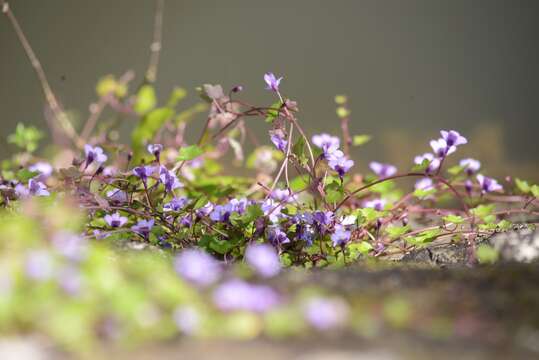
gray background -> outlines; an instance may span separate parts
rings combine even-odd
[[[164,100],[175,84],[191,90],[202,82],[220,83],[227,87],[242,83],[246,89],[242,97],[261,105],[273,103],[272,95],[263,89],[262,74],[269,70],[283,76],[282,90],[288,96],[297,100],[302,110],[301,120],[309,132],[339,131],[332,98],[337,93],[348,94],[353,114],[351,132],[375,135],[372,143],[356,151],[356,160],[362,168],[371,159],[394,162],[402,166],[410,163],[410,155],[428,150],[427,140],[443,128],[456,128],[474,141],[459,154],[478,156],[496,176],[516,171],[521,175],[539,179],[537,135],[539,108],[539,0],[436,0],[286,1],[230,0],[179,1],[167,0],[165,13],[164,46],[158,77],[158,94]],[[145,71],[152,32],[154,2],[149,0],[80,1],[70,0],[11,0],[11,5],[41,60],[53,87],[67,109],[75,109],[85,118],[89,103],[95,99],[95,84],[100,76],[110,73],[119,75],[127,69],[134,69],[140,79]],[[43,117],[43,99],[39,85],[7,19],[0,17],[0,95],[3,157],[12,149],[3,140],[19,121],[46,126]],[[264,124],[255,123],[255,129],[263,135]],[[197,101],[194,93],[188,102]]]

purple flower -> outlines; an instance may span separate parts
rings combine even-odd
[[[183,333],[188,335],[192,335],[197,332],[200,326],[200,316],[198,312],[194,307],[190,306],[182,306],[175,309],[173,315],[173,319],[178,329]]]
[[[273,223],[277,223],[284,215],[281,212],[281,211],[283,207],[281,204],[270,198],[268,198],[261,204],[261,208],[265,216],[268,216],[270,221]]]
[[[421,165],[426,159],[429,163],[426,169],[426,173],[432,173],[438,169],[440,165],[441,164],[440,159],[434,157],[434,155],[430,153],[424,153],[424,154],[416,156],[414,159],[414,163],[418,165]]]
[[[465,182],[465,189],[468,194],[471,195],[473,188],[473,182],[469,179],[468,178]]]
[[[216,205],[213,210],[210,214],[209,216],[212,221],[217,222],[227,222],[229,219],[230,215],[232,211],[232,207],[228,204],[226,205]]]
[[[112,227],[122,227],[128,220],[127,218],[122,216],[117,212],[115,212],[115,213],[111,215],[109,214],[105,215],[104,219],[107,224]]]
[[[482,193],[485,193],[497,191],[501,191],[504,189],[503,188],[495,179],[484,176],[481,174],[477,174],[476,178],[480,185]]]
[[[180,224],[183,226],[187,227],[191,227],[193,223],[193,216],[190,214],[188,214],[184,216],[180,219]]]
[[[147,151],[151,154],[155,156],[158,161],[159,161],[160,153],[161,153],[163,149],[163,145],[159,144],[151,144],[147,145]]]
[[[37,172],[40,173],[40,177],[41,179],[45,179],[49,177],[52,173],[53,172],[53,168],[49,163],[39,161],[41,162],[37,162],[29,167],[28,169],[33,172]]]
[[[273,226],[269,228],[268,239],[268,241],[275,246],[278,246],[282,244],[290,243],[290,239],[288,238],[286,233],[283,231],[277,226]]]
[[[354,160],[347,159],[343,152],[339,150],[335,150],[329,157],[328,160],[328,164],[330,168],[337,172],[342,179],[345,173],[347,173],[354,164]]]
[[[433,149],[435,155],[439,158],[445,158],[446,156],[451,154],[456,151],[456,147],[454,145],[452,146],[448,145],[445,139],[441,138],[438,138],[440,139],[430,141],[431,148]]]
[[[271,198],[279,202],[286,203],[297,201],[297,195],[292,193],[289,189],[274,189],[271,194]]]
[[[36,180],[32,179],[30,179],[28,183],[28,187],[30,194],[37,196],[49,196],[50,194],[45,184]]]
[[[304,315],[309,324],[318,330],[323,331],[337,327],[345,323],[348,312],[348,306],[340,299],[328,299],[317,297],[318,298],[313,298],[308,301],[305,306]]]
[[[174,211],[176,212],[181,210],[187,205],[189,201],[187,197],[174,197],[170,202],[163,205],[163,211],[165,212]]]
[[[183,183],[180,182],[174,172],[170,171],[165,167],[161,165],[160,170],[160,179],[163,184],[164,184],[166,193],[173,191],[173,190],[178,188],[183,187]]]
[[[386,164],[377,162],[374,161],[369,164],[370,169],[379,177],[382,178],[386,178],[392,176],[397,173],[397,168],[394,166],[390,164]]]
[[[465,158],[467,159],[462,159],[459,163],[460,166],[465,170],[469,177],[475,173],[480,169],[481,165],[481,163],[477,160],[470,158]]]
[[[242,280],[234,279],[226,282],[217,287],[213,294],[213,301],[218,308],[223,311],[238,311],[265,312],[273,308],[279,304],[279,296],[270,286],[262,285],[250,284]]]
[[[467,139],[459,134],[460,133],[454,130],[447,131],[445,130],[441,130],[440,133],[447,144],[450,147],[462,145],[467,143]]]
[[[128,198],[127,193],[119,189],[115,189],[107,191],[106,196],[111,200],[117,202],[123,203],[128,201]]]
[[[248,246],[245,252],[245,258],[248,264],[260,275],[267,278],[272,277],[276,275],[280,272],[281,266],[280,260],[275,248],[267,244],[255,244]]]
[[[196,285],[205,287],[214,283],[221,277],[221,266],[212,256],[201,250],[195,249],[187,249],[182,251],[179,255],[177,255],[174,261],[174,267],[176,272],[187,281]]]
[[[325,234],[333,222],[334,218],[334,213],[330,211],[322,212],[324,211],[317,211],[313,213],[313,217],[314,223],[319,233],[324,234]]]
[[[200,208],[196,210],[196,215],[199,217],[203,217],[208,216],[213,210],[214,206],[215,205],[210,202],[209,202]]]
[[[60,271],[56,278],[57,281],[62,290],[69,295],[74,296],[78,295],[81,292],[83,279],[80,270],[72,266],[67,266]]]
[[[79,261],[83,260],[86,256],[88,252],[88,244],[87,240],[76,234],[70,232],[62,231],[54,234],[52,241],[53,245],[58,253],[70,260],[75,261]]]
[[[325,158],[327,158],[335,151],[339,149],[340,145],[340,141],[338,137],[332,136],[326,133],[321,133],[323,134],[313,135],[312,140],[313,144],[323,150]]]
[[[95,162],[99,164],[103,163],[107,161],[107,157],[104,153],[102,148],[98,146],[94,147],[88,144],[87,143],[84,147],[86,158],[86,167],[88,166],[95,161]]]
[[[331,238],[334,247],[341,246],[345,245],[349,240],[350,242],[351,235],[351,231],[347,230],[344,226],[340,224],[336,224],[335,229],[333,234],[331,234]]]
[[[431,178],[426,177],[419,180],[415,183],[415,189],[420,190],[430,190],[434,188],[433,186],[433,182]]]
[[[49,279],[53,276],[54,270],[54,264],[52,256],[46,251],[42,250],[33,250],[27,254],[25,261],[25,272],[28,277],[33,280],[40,281],[44,281]]]
[[[145,184],[148,178],[148,177],[152,175],[155,169],[151,166],[138,166],[133,169],[133,174],[138,177],[139,177]]]
[[[280,131],[272,131],[274,132],[270,132],[270,139],[277,149],[283,152],[286,152],[288,143],[284,136],[284,134]]]
[[[386,205],[387,201],[383,199],[373,199],[364,202],[363,205],[366,208],[372,208],[378,211],[382,211]]]
[[[271,91],[278,92],[280,83],[283,78],[284,77],[281,77],[277,79],[273,73],[269,72],[264,74],[264,79],[267,85],[266,89]]]
[[[152,219],[148,220],[139,220],[136,224],[131,227],[131,230],[143,236],[143,237],[147,237],[149,234],[154,225],[154,221],[155,220]]]

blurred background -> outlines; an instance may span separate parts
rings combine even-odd
[[[402,167],[409,167],[415,154],[430,150],[427,140],[438,136],[439,129],[456,129],[472,140],[453,160],[469,155],[481,159],[489,175],[502,176],[510,174],[538,181],[539,79],[539,1],[533,0],[360,0],[307,0],[285,1],[219,0],[176,1],[168,0],[165,7],[162,51],[157,83],[158,96],[165,102],[173,86],[182,86],[192,93],[186,104],[198,101],[194,88],[203,83],[220,83],[227,89],[239,83],[245,87],[242,97],[255,104],[268,105],[274,102],[273,94],[265,91],[262,76],[267,70],[283,76],[282,93],[300,103],[300,120],[309,132],[340,132],[334,101],[335,94],[348,94],[352,116],[351,133],[374,135],[370,143],[356,150],[355,159],[363,170],[370,160],[392,162]],[[132,87],[142,79],[147,65],[153,25],[154,0],[81,1],[61,0],[11,0],[10,4],[41,61],[53,88],[66,109],[86,119],[89,104],[96,99],[95,86],[99,78],[107,74],[119,75],[131,68],[138,74]],[[7,19],[0,19],[0,129],[2,159],[15,150],[4,141],[19,121],[45,128],[43,94],[34,73]],[[262,137],[267,125],[262,120],[250,122]]]

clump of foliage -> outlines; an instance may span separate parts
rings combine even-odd
[[[100,80],[96,89],[99,100],[91,106],[91,115],[79,130],[53,100],[52,104],[54,155],[42,158],[37,150],[43,134],[38,129],[20,124],[8,140],[20,150],[10,159],[3,160],[0,176],[1,185],[0,246],[0,324],[2,331],[40,330],[68,347],[88,348],[96,338],[131,340],[171,337],[179,332],[187,335],[252,337],[262,333],[273,335],[302,332],[307,328],[318,330],[334,329],[347,324],[351,306],[343,299],[321,294],[320,290],[308,289],[291,294],[266,284],[264,280],[277,275],[283,267],[305,268],[345,266],[363,258],[397,259],[408,252],[435,243],[464,242],[473,256],[478,238],[512,227],[511,216],[517,214],[537,215],[538,186],[519,179],[506,178],[503,184],[483,174],[479,160],[467,158],[447,169],[448,160],[469,141],[456,130],[440,131],[440,137],[430,141],[431,152],[416,156],[407,170],[399,172],[394,165],[373,161],[369,165],[372,172],[363,175],[356,171],[349,150],[370,140],[370,136],[349,134],[350,113],[345,95],[335,97],[342,135],[308,134],[300,123],[298,103],[281,92],[282,79],[269,72],[263,78],[273,99],[260,106],[241,100],[242,86],[225,90],[221,85],[204,84],[197,90],[203,102],[179,111],[186,91],[177,87],[164,103],[159,103],[150,77],[132,93],[128,86],[134,75],[129,72],[119,78],[110,75]],[[246,155],[246,142],[254,136],[247,125],[250,118],[267,122],[268,140]],[[205,125],[196,142],[189,142],[185,134],[189,124],[205,113]],[[128,144],[121,144],[118,128],[126,117],[136,121]],[[495,251],[483,245],[476,255],[485,262],[496,261]],[[236,175],[226,166],[229,153],[234,164],[245,166],[244,175]],[[416,178],[414,188],[398,188],[399,179]],[[108,120],[101,116],[107,107],[113,112]],[[153,250],[135,253],[130,250],[141,248]]]

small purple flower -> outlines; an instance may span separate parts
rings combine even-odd
[[[128,201],[128,198],[127,193],[122,190],[118,189],[115,189],[107,191],[106,196],[111,200],[116,202],[123,203]]]
[[[193,216],[190,214],[188,214],[184,216],[180,219],[180,224],[185,227],[191,227],[193,223]]]
[[[473,184],[472,180],[468,179],[465,182],[465,189],[468,194],[471,195],[473,188]]]
[[[40,281],[45,281],[49,279],[53,276],[54,272],[54,264],[52,256],[46,251],[42,250],[33,250],[26,255],[25,264],[25,272],[28,277],[33,280]]]
[[[169,202],[163,205],[163,211],[165,212],[174,211],[176,212],[182,210],[189,202],[188,198],[183,196],[181,197],[175,197]]]
[[[372,208],[378,211],[382,211],[386,205],[387,203],[388,202],[384,199],[374,199],[363,202],[363,206],[366,208]]]
[[[394,166],[390,164],[386,164],[377,162],[374,161],[369,164],[370,169],[379,177],[382,178],[386,178],[392,176],[397,173],[397,168]]]
[[[445,139],[442,138],[438,138],[440,139],[430,141],[431,148],[432,148],[436,157],[440,158],[444,158],[449,155],[456,151],[456,147],[454,145],[452,146],[448,145]]]
[[[154,167],[150,166],[138,166],[133,169],[133,174],[138,177],[139,177],[145,184],[149,176],[151,176],[154,172]]]
[[[40,174],[39,178],[41,179],[45,179],[49,177],[52,173],[53,172],[53,168],[49,163],[40,161],[28,167],[29,170],[33,172],[37,172]]]
[[[415,189],[420,190],[430,190],[434,188],[433,186],[433,182],[431,178],[426,177],[419,180],[415,183]]]
[[[448,147],[458,146],[460,145],[467,144],[467,139],[459,134],[460,133],[454,130],[447,131],[445,130],[441,130],[440,133],[447,144]]]
[[[270,198],[268,198],[261,204],[261,208],[265,216],[268,216],[270,221],[273,223],[277,223],[284,216],[281,212],[281,211],[283,207],[280,203]]]
[[[247,311],[261,313],[265,312],[273,308],[279,304],[279,296],[270,286],[262,285],[250,284],[242,280],[236,279],[232,279],[218,286],[213,293],[213,300],[216,306],[222,311]]]
[[[228,205],[216,205],[213,210],[210,214],[209,216],[212,221],[217,222],[228,222],[230,215],[232,212],[232,207],[227,204]]]
[[[340,246],[344,246],[346,243],[350,241],[351,235],[351,231],[347,230],[344,226],[340,224],[336,224],[335,229],[333,234],[331,234],[331,238],[334,247]]]
[[[426,169],[426,173],[432,173],[438,169],[440,165],[441,164],[440,159],[434,157],[434,155],[430,153],[424,153],[424,154],[416,156],[414,159],[414,163],[418,165],[421,165],[426,159],[429,163]]]
[[[165,167],[161,165],[160,170],[160,179],[163,184],[164,184],[166,193],[171,192],[175,189],[182,187],[183,187],[183,183],[180,182],[174,172],[170,171]]]
[[[480,168],[481,167],[481,163],[477,160],[470,158],[465,158],[467,159],[462,159],[459,163],[459,164],[466,172],[468,176],[470,176],[477,172]]]
[[[83,260],[86,256],[88,252],[88,241],[84,238],[76,234],[65,231],[54,234],[52,241],[53,245],[58,253],[66,258],[77,262]]]
[[[200,316],[198,311],[194,307],[190,306],[182,306],[175,309],[173,315],[173,319],[178,329],[183,333],[188,335],[192,335],[196,333],[200,326]]]
[[[265,81],[267,85],[266,89],[271,91],[278,92],[280,83],[283,78],[284,77],[281,77],[277,79],[275,75],[273,73],[269,72],[264,74],[264,81]]]
[[[159,144],[151,144],[147,145],[147,151],[151,154],[155,156],[158,161],[161,153],[163,150],[163,145]]]
[[[41,182],[34,179],[30,179],[28,183],[28,188],[29,194],[36,196],[49,196],[50,194],[48,190],[47,189],[46,185]]]
[[[83,283],[83,279],[79,269],[72,266],[68,266],[63,268],[56,277],[58,284],[67,295],[74,296],[78,295],[81,291]]]
[[[480,184],[482,193],[486,193],[490,192],[501,191],[503,190],[503,188],[495,179],[484,176],[481,174],[477,174],[476,178],[479,183]]]
[[[102,148],[98,146],[94,147],[88,144],[87,143],[84,147],[86,158],[86,167],[88,167],[91,163],[95,162],[99,164],[103,163],[108,160],[107,159],[107,155],[105,155]]]
[[[268,241],[275,246],[278,246],[282,244],[290,243],[290,239],[288,238],[286,233],[283,231],[277,226],[273,226],[269,228],[268,237]]]
[[[209,202],[200,208],[196,210],[196,215],[199,217],[203,217],[207,216],[213,211],[214,205],[213,203]]]
[[[325,158],[327,158],[334,152],[339,149],[340,145],[340,140],[338,137],[332,136],[326,133],[315,135],[311,138],[314,145],[323,150]]]
[[[139,220],[136,224],[131,227],[131,230],[143,236],[144,237],[148,237],[148,236],[152,229],[154,225],[154,221],[153,219],[147,220],[142,219],[144,220]]]
[[[206,287],[216,282],[220,278],[222,270],[220,264],[212,256],[201,250],[195,249],[185,249],[178,255],[176,257],[174,261],[174,267],[176,272],[187,281],[196,285]]]
[[[329,299],[319,297],[308,300],[305,306],[304,315],[309,324],[318,330],[323,331],[329,330],[340,326],[345,323],[348,312],[348,305],[340,299]]]
[[[271,194],[271,198],[279,202],[288,203],[292,202],[297,201],[297,195],[292,193],[289,189],[274,189]]]
[[[285,138],[283,133],[279,131],[272,131],[274,132],[270,132],[270,139],[277,149],[283,152],[286,152],[287,150],[288,141]]]
[[[121,227],[126,224],[128,220],[127,218],[122,216],[117,212],[115,212],[115,213],[111,215],[109,214],[105,215],[104,219],[107,224],[111,227]]]
[[[334,213],[330,211],[322,212],[324,211],[317,211],[313,213],[313,217],[314,223],[319,233],[324,234],[325,234],[333,222],[334,218]]]
[[[343,152],[339,150],[335,150],[328,159],[328,164],[330,168],[337,172],[341,179],[350,169],[354,164],[354,160],[347,159]]]
[[[273,246],[266,244],[255,244],[248,246],[245,252],[245,258],[248,264],[260,275],[267,278],[272,277],[276,275],[280,272],[281,266],[278,254]]]

